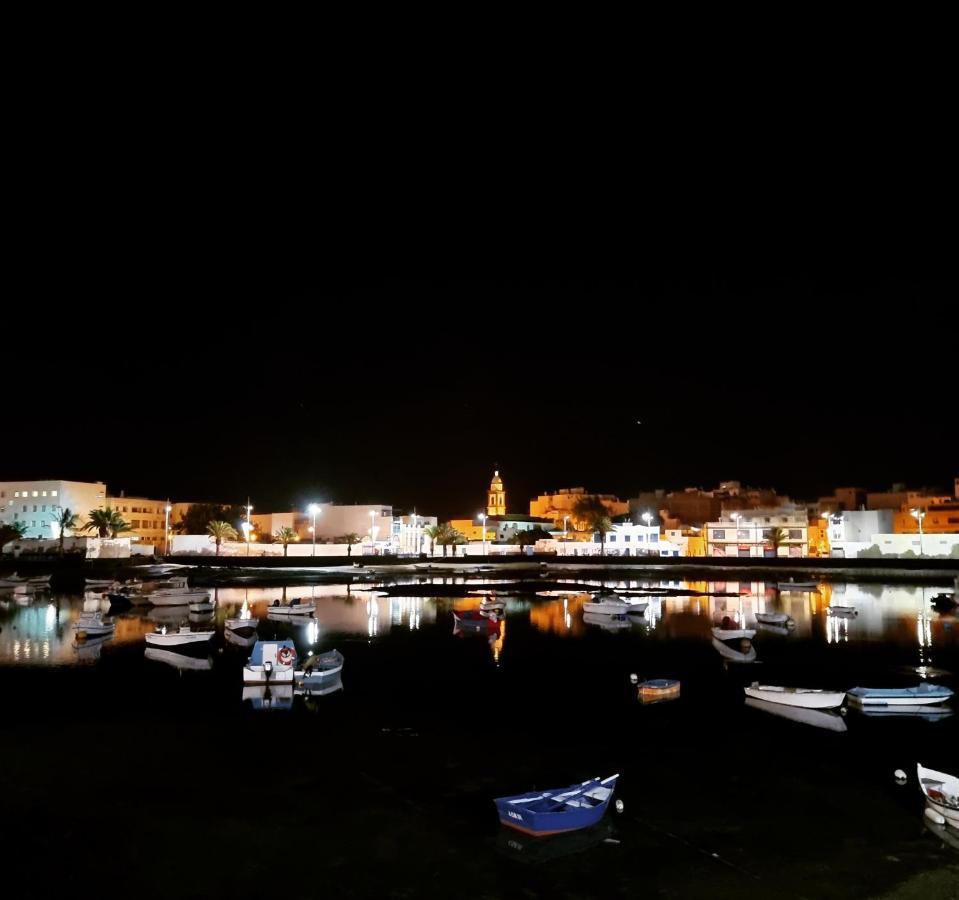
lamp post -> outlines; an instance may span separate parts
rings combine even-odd
[[[923,557],[923,520],[926,516],[926,512],[917,508],[915,508],[910,511],[912,516],[917,520],[918,524],[920,540],[920,557]]]
[[[568,541],[568,525],[569,515],[564,515],[563,519],[564,523],[563,534],[564,532],[564,550],[563,555],[567,555],[567,551],[568,549],[566,545]]]
[[[482,534],[482,546],[484,559],[486,555],[486,526],[487,514],[483,513],[478,514],[478,518],[481,522]]]
[[[316,545],[316,517],[321,508],[315,503],[311,503],[308,508],[308,512],[312,515],[312,526],[311,530],[312,534],[312,556],[315,557]]]
[[[374,529],[375,511],[371,509],[369,513],[371,520],[370,535],[371,539],[370,550],[370,556],[374,555],[375,546],[374,543]]]
[[[167,505],[165,507],[165,556],[169,554],[170,549],[169,532],[169,521],[172,508],[168,501]]]
[[[652,518],[651,512],[647,511],[642,514],[641,517],[645,523],[648,530],[649,529]],[[645,549],[649,552],[651,543],[649,531],[647,530],[644,538],[644,542],[646,545]]]
[[[250,533],[252,528],[251,521],[251,513],[253,506],[250,504],[248,496],[248,502],[246,506],[246,512],[247,518],[245,530],[246,536],[247,551],[246,555],[249,556],[250,552]]]
[[[418,547],[417,532],[417,515],[414,510],[412,514],[412,528],[410,538],[410,552],[416,553]]]
[[[730,516],[734,523],[735,536],[737,556],[738,558],[739,552],[739,540],[738,531],[739,521],[741,517],[741,514],[737,512],[732,512]]]

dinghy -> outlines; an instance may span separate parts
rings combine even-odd
[[[95,611],[81,613],[78,619],[73,625],[75,636],[78,641],[84,640],[88,637],[96,637],[104,635],[112,635],[115,630],[115,623],[103,621],[101,612]]]
[[[959,778],[948,774],[925,768],[917,762],[917,777],[928,806],[945,819],[950,826],[959,828]]]
[[[744,691],[747,696],[760,700],[791,706],[813,709],[828,709],[841,706],[845,698],[845,691],[827,691],[823,689],[801,688],[767,685],[761,685],[755,682],[750,686],[744,687]]]
[[[924,682],[914,687],[906,688],[866,688],[856,687],[847,692],[850,702],[859,706],[922,706],[942,703],[952,697],[953,691],[943,686]]]
[[[718,639],[713,638],[712,643],[715,649],[725,658],[733,662],[746,663],[750,663],[756,660],[757,654],[755,647],[747,640],[741,640],[737,649],[731,646]]]
[[[196,645],[210,641],[214,635],[215,631],[193,631],[187,626],[182,626],[176,631],[168,631],[164,625],[159,631],[145,634],[146,645],[163,648],[191,645]]]
[[[501,824],[533,836],[545,836],[587,828],[598,823],[604,815],[611,799],[619,774],[603,779],[595,778],[578,785],[542,792],[498,798],[494,800]]]
[[[757,626],[758,630],[770,634],[775,634],[780,636],[787,637],[791,634],[791,628],[795,626],[792,622],[789,627],[785,626],[765,624],[760,622]]]
[[[788,719],[792,721],[835,732],[847,732],[847,726],[841,715],[833,711],[790,706],[758,699],[751,697],[747,697],[744,704],[748,707],[758,709],[773,715]]]
[[[717,640],[722,641],[740,639],[750,640],[755,637],[756,630],[752,629],[738,629],[714,627],[711,629],[713,637]]]
[[[830,605],[826,610],[827,615],[842,618],[850,618],[858,616],[858,609],[850,606]]]
[[[788,614],[780,612],[757,612],[755,615],[757,622],[764,624],[791,627],[795,627],[795,622]]]
[[[629,610],[631,604],[611,593],[600,593],[594,595],[583,603],[583,611],[601,615],[607,615],[626,614]]]
[[[331,679],[340,674],[344,663],[344,656],[335,649],[326,653],[308,658],[303,669],[294,672],[294,686],[299,690],[310,693],[320,690],[331,683]]]
[[[297,616],[301,617],[314,615],[315,611],[315,606],[314,602],[300,603],[295,602],[283,607],[277,603],[268,608],[268,614],[272,617]]]
[[[678,699],[680,695],[681,684],[679,680],[669,679],[652,679],[639,683],[638,688],[638,698],[642,704],[648,704]]]
[[[292,640],[287,639],[280,641],[257,641],[243,672],[244,684],[274,684],[278,683],[293,685],[297,656],[295,646]]]

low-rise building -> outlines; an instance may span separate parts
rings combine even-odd
[[[924,505],[917,503],[914,508],[924,513],[922,520],[922,529],[925,534],[959,534],[959,502],[947,497],[945,502],[940,498],[925,498],[928,502]],[[894,513],[892,531],[897,534],[916,534],[920,530],[918,517],[912,514],[912,509],[905,509]]]
[[[59,538],[59,529],[54,520],[61,511],[67,509],[79,516],[77,533],[87,520],[88,513],[105,505],[106,487],[103,482],[92,483],[50,479],[0,482],[0,524],[10,524],[19,523],[25,526],[24,536],[32,538]]]
[[[798,506],[784,506],[768,509],[763,508],[733,511],[723,514],[719,521],[705,523],[707,556],[744,557],[803,557],[809,555],[809,523],[806,509]]]
[[[660,555],[660,530],[658,525],[640,525],[629,523],[616,523],[606,535],[606,545],[607,553],[614,552],[618,555]],[[597,532],[593,537],[594,542],[601,543],[600,536]]]
[[[562,488],[554,493],[543,494],[530,501],[530,518],[535,519],[545,519],[550,521],[555,528],[563,530],[564,520],[568,520],[568,528],[584,529],[588,527],[586,522],[579,520],[575,513],[576,505],[585,500],[594,500],[602,504],[610,518],[627,514],[630,508],[629,503],[609,494],[588,493],[584,487]]]
[[[165,550],[168,530],[167,507],[171,505],[167,501],[139,497],[127,496],[122,491],[119,496],[106,498],[105,506],[113,509],[130,525],[131,531],[123,532],[123,536],[128,537],[135,543],[151,545],[161,552]],[[168,523],[172,525],[172,518]]]

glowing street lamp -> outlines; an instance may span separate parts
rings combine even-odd
[[[917,508],[913,508],[910,512],[912,516],[917,520],[919,529],[920,543],[920,557],[923,557],[923,520],[926,516],[926,512]]]
[[[481,521],[482,533],[482,542],[483,556],[486,557],[486,526],[487,514],[483,513],[479,513],[477,518]]]
[[[374,510],[370,510],[369,514],[371,519],[370,536],[371,540],[370,547],[370,555],[374,555],[375,548],[374,523],[376,514]]]
[[[645,511],[641,517],[646,525],[647,529],[649,529],[652,518],[651,512]],[[645,538],[647,552],[649,552],[651,543],[649,530],[647,530]]]
[[[165,507],[165,555],[169,555],[170,548],[169,529],[170,514],[173,508],[168,503]]]
[[[313,538],[312,549],[312,556],[315,557],[316,545],[316,517],[321,508],[315,503],[311,503],[308,508],[308,512],[312,515],[312,526],[310,530]]]
[[[241,530],[243,531],[245,540],[247,544],[247,555],[249,555],[250,534],[251,530],[251,525],[249,521],[241,522]]]
[[[568,525],[569,515],[564,515],[563,520],[564,525],[563,526],[564,542],[563,555],[567,555],[567,550],[566,543],[568,540]]]
[[[247,556],[249,556],[250,550],[250,534],[252,529],[251,518],[251,513],[253,506],[250,504],[248,496],[248,502],[245,508],[246,510],[247,520],[245,524],[244,531],[246,536],[247,550]]]

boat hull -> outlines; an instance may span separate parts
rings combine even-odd
[[[923,706],[942,703],[952,697],[953,692],[949,689],[923,684],[917,688],[907,689],[873,689],[855,688],[847,692],[850,702],[858,706],[868,707],[875,706],[883,707],[916,706]]]
[[[746,707],[754,708],[791,721],[835,732],[847,732],[847,726],[842,716],[838,713],[827,710],[792,706],[777,703],[773,703],[747,696],[745,703]]]
[[[153,634],[149,633],[145,635],[145,640],[148,646],[164,648],[179,646],[184,646],[204,643],[210,641],[214,635],[214,631],[204,632],[174,633],[168,634]]]
[[[576,831],[596,825],[604,816],[614,793],[616,776],[612,776],[612,783],[604,799],[594,805],[581,804],[579,801],[593,791],[602,788],[598,781],[581,797],[558,811],[548,811],[531,809],[522,796],[498,798],[494,801],[502,825],[531,836],[542,837]],[[583,786],[573,786],[565,791],[575,791]],[[566,792],[556,791],[551,793],[557,795]]]
[[[824,691],[813,689],[777,689],[771,686],[750,686],[744,688],[745,695],[755,699],[787,706],[811,709],[828,709],[841,706],[845,697],[845,692]]]

